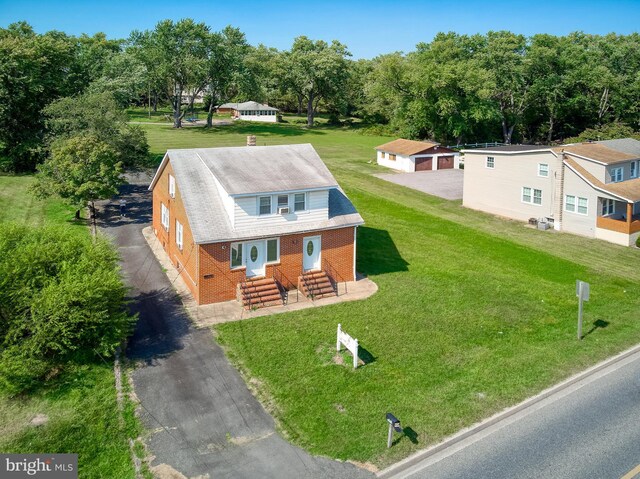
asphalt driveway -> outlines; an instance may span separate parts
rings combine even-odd
[[[458,200],[463,198],[463,184],[464,170],[452,169],[444,169],[446,170],[426,171],[421,171],[409,173],[391,173],[375,174],[376,177],[432,195],[440,197],[449,200]]]
[[[140,316],[126,355],[139,364],[132,376],[136,395],[141,403],[142,421],[150,433],[145,442],[154,458],[152,463],[161,477],[179,477],[174,470],[187,477],[222,478],[357,478],[373,477],[369,473],[350,464],[312,456],[284,440],[276,431],[274,421],[250,392],[239,374],[229,363],[208,329],[195,329],[185,314],[176,294],[140,232],[151,220],[151,195],[146,189],[151,177],[147,174],[129,175],[131,184],[124,187],[121,196],[127,200],[127,216],[120,219],[117,201],[102,205],[100,216],[101,230],[111,237],[119,248],[125,280],[131,288],[132,309]]]

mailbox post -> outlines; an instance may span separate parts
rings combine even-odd
[[[387,421],[389,424],[388,437],[387,444],[387,448],[390,448],[392,444],[393,432],[394,430],[399,433],[403,432],[400,422],[392,413],[387,413],[386,416]]]

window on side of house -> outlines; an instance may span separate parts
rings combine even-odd
[[[230,256],[231,254],[230,262],[231,268],[237,268],[243,266],[243,243],[232,243],[230,249]]]
[[[588,211],[588,198],[578,197],[577,206],[577,213],[584,215],[587,215]]]
[[[302,211],[306,210],[306,194],[304,193],[296,193],[294,196],[294,210],[295,212]]]
[[[565,211],[574,212],[575,212],[576,202],[576,200],[575,196],[571,195],[565,195]]]
[[[266,240],[267,252],[267,263],[274,263],[279,262],[280,257],[279,242],[279,238],[275,238]]]
[[[179,249],[182,250],[183,248],[183,226],[177,219],[176,222],[176,243]]]
[[[615,211],[615,205],[614,200],[610,199],[602,199],[602,216],[612,215]]]
[[[637,178],[638,176],[638,161],[632,161],[630,164],[630,177],[633,178]]]
[[[271,214],[271,196],[263,196],[259,197],[259,215],[266,215]]]
[[[611,170],[611,178],[612,182],[619,182],[623,181],[623,168],[621,167],[616,167]]]
[[[542,205],[542,190],[538,189],[533,189],[529,187],[522,187],[522,202],[529,203],[537,205]]]
[[[175,198],[175,178],[171,175],[169,175],[169,195],[173,198]]]
[[[533,192],[533,203],[537,205],[541,205],[542,203],[542,190],[536,189],[534,189]]]
[[[538,176],[543,177],[548,177],[549,175],[549,166],[548,164],[540,163],[538,165]]]
[[[389,153],[388,156],[390,161],[396,161],[396,154]]]
[[[277,205],[278,209],[283,208],[288,208],[289,206],[289,196],[287,195],[278,195],[277,200]]]
[[[162,202],[161,207],[161,223],[165,230],[169,232],[169,220],[170,222],[169,214],[169,210]]]
[[[384,152],[380,152],[380,155],[381,159],[385,159],[386,153]]]
[[[495,168],[495,158],[493,157],[487,157],[486,160],[486,168],[490,168],[491,169]]]

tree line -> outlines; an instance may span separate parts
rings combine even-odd
[[[38,35],[24,21],[0,30],[0,171],[30,171],[63,148],[53,143],[78,135],[88,137],[100,148],[110,147],[112,160],[125,166],[139,161],[148,152],[144,135],[126,122],[121,110],[131,105],[170,105],[174,127],[181,127],[185,111],[193,109],[196,96],[204,94],[209,127],[217,105],[227,102],[253,100],[306,116],[308,126],[313,126],[317,112],[327,113],[331,122],[339,123],[341,117],[358,118],[376,130],[415,139],[430,139],[449,144],[495,141],[552,143],[589,132],[592,137],[632,133],[640,128],[640,34],[595,36],[578,32],[563,36],[540,34],[529,37],[505,31],[474,35],[439,33],[430,43],[419,43],[413,52],[384,54],[372,59],[353,60],[346,44],[297,37],[289,50],[249,45],[243,32],[230,26],[215,32],[203,23],[186,19],[161,21],[151,30],[132,32],[128,39],[112,40],[101,34],[75,37],[54,31]],[[85,120],[78,122],[72,119],[78,113]]]

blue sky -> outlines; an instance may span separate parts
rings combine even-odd
[[[395,51],[411,51],[419,41],[429,42],[438,31],[454,31],[462,34],[485,33],[491,30],[509,30],[527,35],[546,33],[561,35],[578,30],[595,34],[617,33],[626,34],[640,30],[640,0],[555,0],[506,1],[500,0],[483,2],[470,0],[448,1],[413,0],[321,1],[314,2],[269,0],[264,1],[136,0],[71,1],[37,0],[0,0],[0,28],[15,21],[26,20],[40,33],[54,29],[72,34],[104,32],[111,38],[125,38],[133,29],[152,29],[157,21],[167,18],[176,19],[190,17],[205,23],[216,31],[230,24],[241,29],[251,44],[263,44],[280,49],[288,49],[295,37],[303,34],[315,39],[338,40],[347,45],[355,58],[368,58]]]

